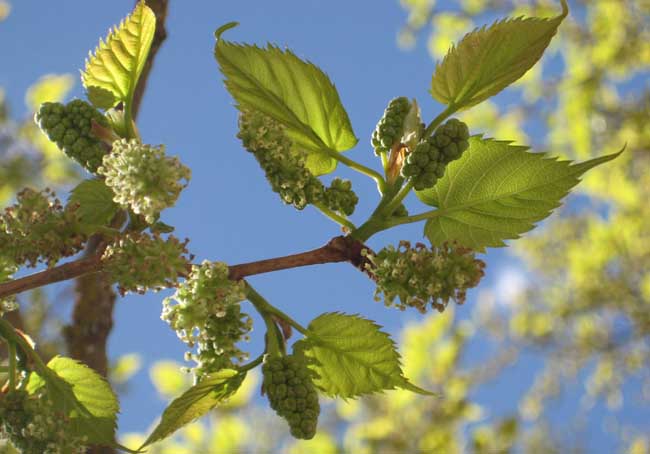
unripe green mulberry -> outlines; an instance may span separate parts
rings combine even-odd
[[[284,203],[292,205],[298,210],[302,210],[305,206],[322,200],[325,189],[321,181],[312,174],[306,166],[306,157],[305,153],[295,148],[290,140],[284,135],[285,127],[270,117],[255,111],[242,111],[239,120],[239,131],[238,135],[246,149],[254,155],[264,172],[274,192],[278,193]]]
[[[329,188],[326,189],[323,198],[323,203],[330,209],[334,211],[339,212],[347,216],[352,215],[359,199],[352,189],[351,181],[335,178],[332,182]]]
[[[171,235],[165,239],[158,235],[149,235],[142,233],[128,233],[107,246],[102,257],[104,268],[118,284],[119,290],[122,295],[128,292],[144,293],[148,290],[156,291],[165,288],[175,286],[180,276],[186,275],[190,263],[186,248],[187,240],[183,242]]]
[[[92,122],[104,127],[108,127],[108,122],[104,116],[90,104],[82,100],[74,100],[66,104],[47,102],[42,104],[35,116],[35,120],[43,132],[67,155],[79,163],[94,174],[102,161],[103,156],[107,154],[109,148],[92,134]]]
[[[468,147],[469,130],[466,124],[456,119],[450,119],[436,130],[432,136],[419,142],[407,157],[406,162],[401,171],[403,177],[412,178],[415,190],[421,190],[433,187],[439,178],[443,177],[448,163],[459,158]]]
[[[70,419],[62,412],[55,407],[46,390],[41,390],[35,394],[31,395],[24,391],[10,391],[5,394],[0,394],[0,439],[8,439],[22,454],[80,454],[86,452],[86,439],[71,434]]]
[[[224,262],[210,262],[206,260],[200,266],[194,265],[188,278],[178,286],[176,293],[172,297],[164,299],[162,317],[177,334],[179,338],[191,347],[197,346],[197,354],[187,353],[187,359],[197,361],[197,366],[193,369],[197,380],[206,374],[225,368],[231,368],[247,358],[247,354],[238,348],[237,343],[243,340],[248,340],[248,334],[252,328],[252,319],[240,310],[240,303],[246,299],[245,282],[229,280],[229,268]]]
[[[41,192],[26,188],[19,192],[16,197],[16,203],[12,206],[6,208],[4,213],[0,217],[0,250],[3,256],[12,264],[34,266],[40,261],[52,266],[61,258],[73,255],[81,250],[87,238],[85,234],[80,231],[76,211],[76,206],[63,207],[60,202],[48,188]]]
[[[389,152],[393,146],[401,140],[404,132],[404,122],[411,108],[411,103],[407,97],[398,97],[391,100],[386,108],[382,117],[379,121],[372,135],[371,143],[377,155]]]
[[[460,305],[465,301],[467,289],[474,287],[479,283],[484,274],[485,263],[475,258],[472,250],[446,243],[441,246],[428,249],[425,245],[418,243],[412,248],[409,242],[401,241],[397,249],[390,245],[369,258],[371,264],[368,268],[375,278],[377,286],[375,293],[375,300],[380,301],[382,293],[386,306],[395,306],[402,310],[408,306],[417,308],[421,312],[425,312],[428,303],[441,312],[452,298]],[[399,302],[394,301],[399,297]]]
[[[143,144],[136,140],[121,139],[114,142],[112,151],[103,158],[102,165],[97,169],[97,173],[105,177],[105,184],[112,189],[115,195],[114,201],[125,207],[132,209],[134,213],[143,215],[148,223],[153,223],[161,211],[174,205],[181,192],[187,185],[191,177],[191,171],[179,161],[177,157],[166,157],[163,145],[156,147]]]
[[[311,374],[303,357],[294,355],[279,357],[271,357],[267,356],[262,368],[264,378],[263,387],[268,397],[271,408],[275,410],[277,414],[287,420],[291,433],[295,438],[304,439],[311,439],[315,436],[320,408],[316,389],[312,381]]]

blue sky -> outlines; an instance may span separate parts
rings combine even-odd
[[[426,93],[434,66],[422,38],[412,51],[405,52],[397,47],[396,35],[407,16],[396,1],[242,1],[232,2],[171,2],[167,27],[169,36],[157,58],[140,113],[138,124],[144,142],[166,145],[168,154],[176,155],[193,170],[193,178],[176,207],[164,212],[163,221],[176,226],[176,236],[190,238],[189,248],[198,259],[222,260],[234,264],[316,248],[341,232],[338,227],[309,206],[302,213],[282,204],[269,188],[257,164],[236,139],[236,112],[213,57],[214,29],[234,19],[242,25],[226,33],[225,39],[263,44],[267,41],[290,48],[327,72],[336,85],[360,142],[348,155],[366,165],[380,168],[369,144],[370,135],[388,100],[398,95],[418,98],[424,118],[430,119],[442,108]],[[88,53],[112,26],[130,11],[134,2],[125,0],[107,2],[14,0],[10,17],[0,25],[0,55],[4,56],[0,79],[14,114],[24,115],[23,97],[27,87],[45,73],[77,73]],[[321,312],[334,310],[366,314],[396,335],[407,321],[419,318],[416,312],[400,312],[373,301],[373,283],[346,263],[290,270],[249,279],[270,301],[305,324]],[[147,377],[147,367],[160,358],[181,361],[185,348],[159,316],[164,293],[128,297],[119,301],[115,315],[116,322],[110,341],[111,357],[137,351],[144,359],[143,371],[136,376],[121,406],[120,429],[126,432],[145,430],[166,405],[156,395]],[[359,224],[379,200],[374,182],[339,165],[336,175],[353,179],[353,186],[361,200],[352,219]],[[521,391],[528,385],[516,376],[494,385],[482,399],[494,403],[497,412],[516,409],[511,387]],[[370,247],[378,248],[401,239],[422,241],[421,225],[400,228],[371,238]],[[503,250],[488,253],[488,274],[482,288],[491,288],[499,278],[499,269],[510,266]],[[253,358],[260,352],[263,327],[257,323],[250,346]],[[77,80],[72,97],[84,96]],[[522,366],[524,375],[531,375],[530,361]],[[410,210],[418,212],[416,200],[409,199]],[[467,304],[474,304],[477,291],[472,291]],[[459,312],[472,310],[466,305]],[[480,348],[473,353],[480,358]]]

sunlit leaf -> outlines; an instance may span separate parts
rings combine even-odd
[[[403,376],[398,353],[395,344],[387,333],[381,331],[379,326],[373,322],[356,315],[350,315],[339,313],[325,313],[313,320],[308,327],[309,334],[305,338],[294,345],[294,350],[305,356],[309,362],[309,367],[317,374],[313,382],[321,391],[330,396],[349,398],[401,387],[413,390]]]
[[[89,443],[112,446],[115,442],[116,416],[119,410],[117,398],[106,380],[93,370],[77,361],[70,358],[56,356],[47,365],[48,369],[40,374],[32,372],[26,389],[31,395],[45,386],[50,397],[59,410],[70,418],[69,426],[70,434],[87,437]]]
[[[460,159],[450,164],[445,175],[433,188],[417,192],[418,197],[426,204],[437,207],[425,225],[425,233],[433,245],[439,245],[445,242],[454,241],[477,250],[482,250],[486,247],[505,247],[504,240],[517,238],[534,227],[536,223],[550,215],[552,210],[558,207],[562,198],[578,183],[581,176],[589,169],[616,158],[621,152],[578,163],[562,161],[542,153],[530,153],[525,146],[514,146],[509,143],[475,136],[470,138],[470,146]]]
[[[323,153],[326,149],[339,152],[354,147],[358,141],[354,134],[347,114],[340,100],[338,92],[326,74],[313,64],[302,60],[289,50],[283,50],[270,44],[265,48],[226,41],[219,36],[234,24],[228,24],[217,31],[217,42],[215,46],[215,55],[222,72],[226,77],[225,82],[227,88],[240,107],[259,111],[273,118],[287,127],[287,136],[300,148],[308,152],[307,167],[316,175],[330,173],[336,166],[336,161]]]
[[[82,75],[82,82],[88,93],[90,101],[98,108],[109,108],[121,101],[129,106],[138,80],[143,68],[154,36],[156,21],[154,13],[143,1],[139,1],[133,12],[116,28],[110,32],[105,41],[101,40],[94,54],[89,57]]]
[[[160,422],[142,446],[141,449],[157,441],[165,438],[182,427],[208,412],[235,393],[245,378],[246,373],[241,373],[234,370],[225,369],[210,375],[206,376],[197,384],[193,386],[182,395],[176,399],[165,409]]]
[[[432,78],[431,95],[439,102],[460,108],[465,108],[475,105],[499,92],[522,76],[539,60],[568,12],[566,1],[562,0],[563,13],[555,18],[511,18],[496,22],[491,26],[477,29],[467,35],[455,46],[451,48],[443,60],[437,66]]]

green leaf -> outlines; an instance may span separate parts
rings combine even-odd
[[[119,404],[117,398],[109,385],[103,377],[88,367],[70,358],[56,356],[47,365],[47,370],[41,370],[40,374],[31,372],[27,386],[27,390],[31,395],[45,386],[55,405],[70,418],[70,433],[76,435],[87,437],[89,444],[95,444],[109,446],[115,446],[116,416],[119,410]]]
[[[176,399],[166,408],[158,425],[140,448],[141,449],[155,442],[165,438],[180,428],[206,413],[233,395],[239,388],[247,374],[229,369],[225,369],[207,376]]]
[[[89,99],[96,107],[105,109],[113,107],[120,101],[130,106],[134,91],[147,57],[155,31],[156,21],[153,11],[143,1],[139,1],[133,12],[116,28],[111,31],[104,42],[101,39],[94,55],[90,55],[86,63],[85,69],[82,73],[82,82],[87,91]]]
[[[93,179],[83,181],[71,191],[69,202],[79,204],[77,214],[81,222],[88,225],[99,225],[104,226],[109,224],[112,219],[119,210],[119,205],[113,201],[114,193],[101,180]]]
[[[440,396],[440,394],[429,391],[422,388],[412,383],[407,379],[403,377],[403,381],[397,386],[399,387],[417,394],[431,396]]]
[[[305,356],[308,360],[310,369],[314,370],[317,376],[314,380],[314,384],[327,395],[348,398],[395,388],[404,384],[400,362],[400,357],[395,345],[387,333],[380,331],[380,326],[357,315],[350,315],[339,313],[325,313],[313,320],[308,327],[308,336],[294,345],[294,351]]]
[[[426,204],[437,207],[425,225],[425,233],[433,245],[439,245],[447,241],[454,241],[476,250],[482,250],[486,247],[505,247],[504,240],[516,238],[535,227],[535,223],[549,216],[552,210],[558,207],[562,198],[579,182],[579,178],[589,169],[615,158],[623,151],[576,164],[571,161],[561,161],[556,157],[549,157],[543,153],[529,153],[528,147],[511,145],[507,142],[473,136],[469,139],[470,146],[460,159],[450,164],[445,175],[433,188],[415,193]]]
[[[454,106],[458,109],[465,108],[475,105],[496,94],[525,74],[541,57],[561,23],[568,13],[568,8],[565,0],[561,0],[563,9],[562,14],[554,18],[510,18],[496,22],[492,26],[480,28],[466,35],[457,45],[452,47],[441,63],[438,64],[432,78],[431,91],[433,98],[442,103]]]
[[[347,114],[340,100],[338,92],[326,74],[313,64],[302,60],[289,50],[282,50],[270,44],[266,48],[229,42],[220,38],[221,33],[235,25],[229,23],[216,31],[215,55],[222,72],[226,77],[225,84],[240,108],[257,110],[273,118],[287,127],[287,136],[300,148],[308,152],[307,166],[312,173],[319,175],[332,172],[336,166],[336,160],[328,156],[327,153],[344,151],[355,146],[358,140],[354,134]]]

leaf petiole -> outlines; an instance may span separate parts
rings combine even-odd
[[[285,320],[300,333],[306,336],[308,333],[307,329],[294,320],[289,316],[271,304],[261,295],[246,281],[246,286],[247,298],[255,307],[262,316],[266,319],[265,315],[274,315]]]
[[[383,214],[386,216],[391,216],[399,206],[404,198],[406,197],[413,187],[412,180],[409,180],[406,185],[403,186],[397,194],[383,210]]]
[[[427,137],[431,136],[437,127],[446,119],[458,110],[459,110],[460,106],[457,106],[453,104],[449,104],[443,112],[442,112],[436,117],[432,121],[426,128],[423,134],[423,137]]]
[[[246,364],[242,365],[242,366],[237,368],[238,372],[242,373],[250,370],[256,367],[263,362],[264,357],[266,353],[261,353],[258,357]]]
[[[16,389],[16,348],[14,342],[8,342],[8,374],[9,388],[12,390]]]
[[[333,211],[326,207],[320,203],[314,203],[314,206],[326,216],[342,226],[350,230],[355,230],[356,228],[354,224],[344,217],[339,215]]]
[[[380,173],[353,160],[345,156],[341,153],[339,153],[328,148],[321,150],[328,156],[346,165],[352,169],[375,180],[381,193],[385,192],[386,182]]]

